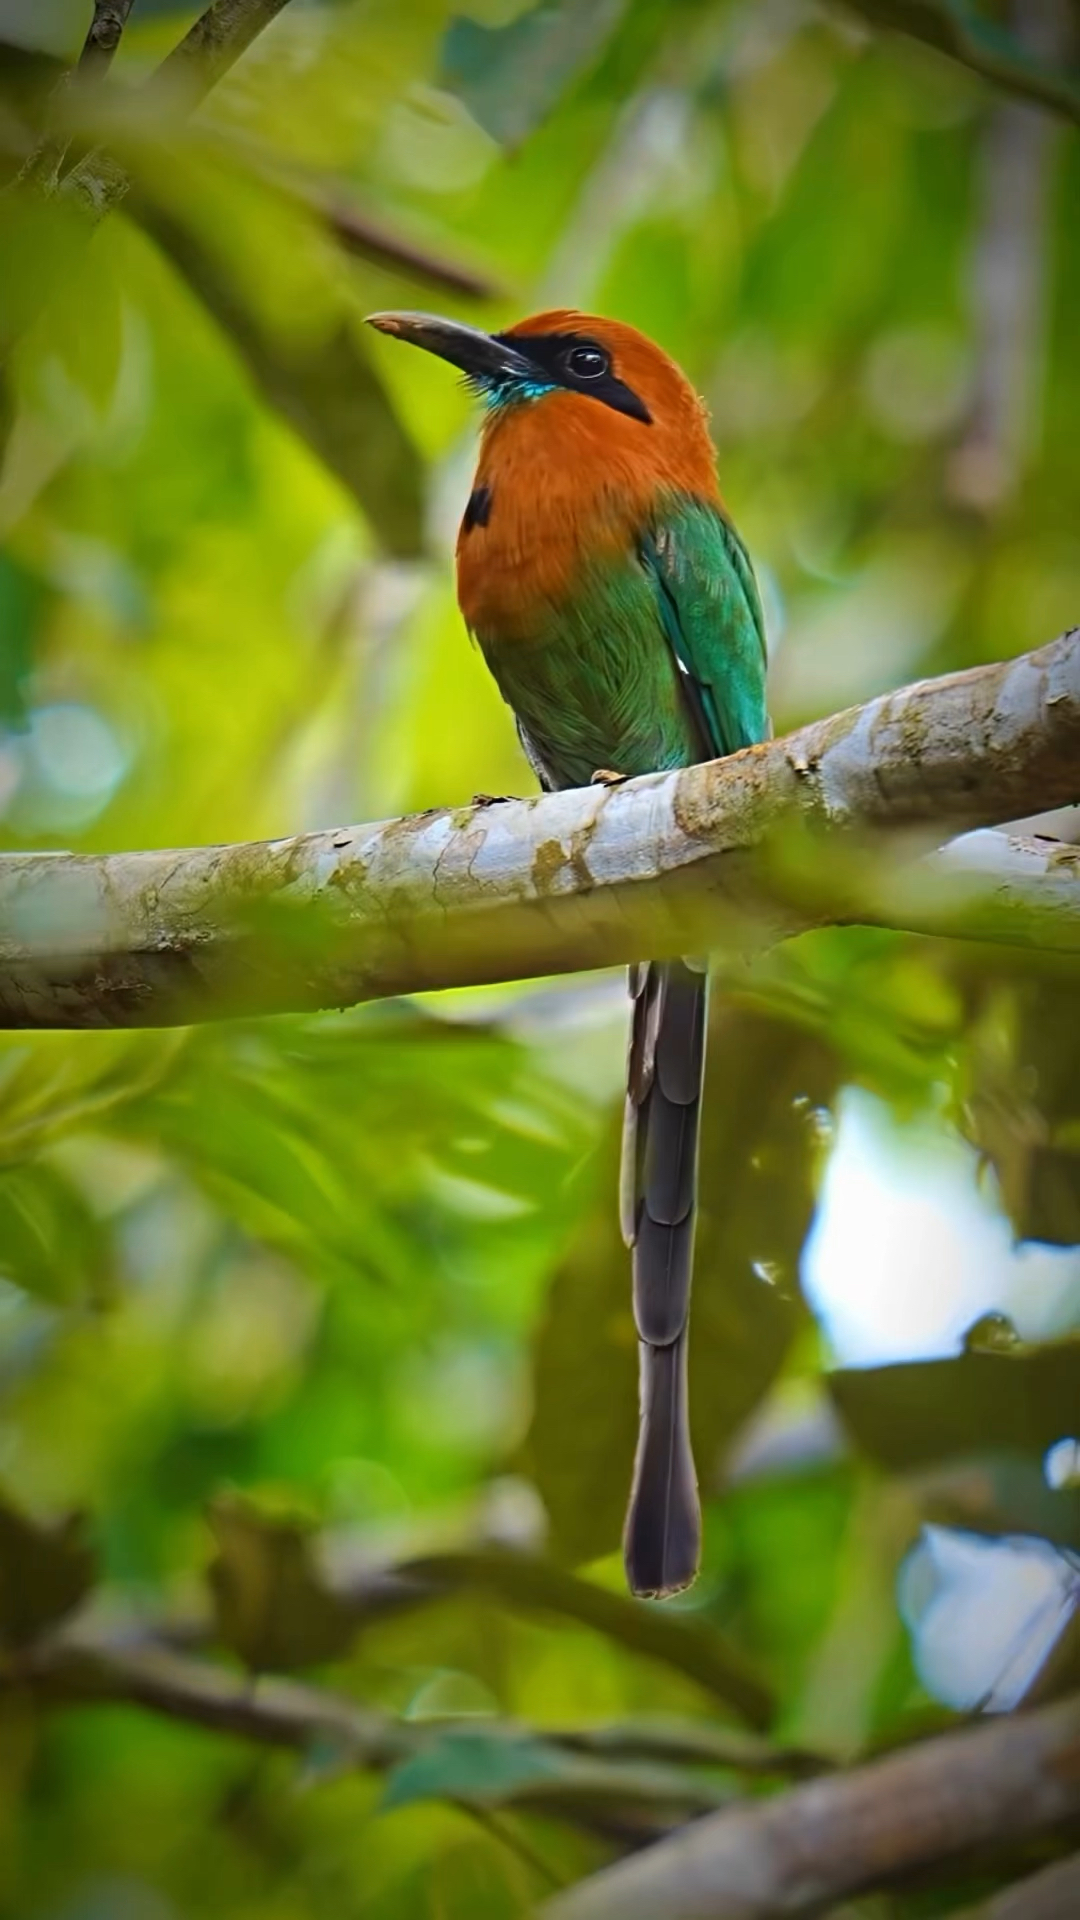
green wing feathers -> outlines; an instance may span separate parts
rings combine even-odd
[[[732,525],[713,507],[703,502],[677,498],[665,502],[642,543],[642,560],[653,578],[663,633],[682,670],[695,687],[711,752],[718,757],[768,737],[768,722],[765,699],[766,658],[764,621],[758,590],[746,551]]]

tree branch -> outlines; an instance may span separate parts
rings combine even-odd
[[[72,157],[69,136],[53,129],[64,120],[68,103],[85,95],[91,96],[107,73],[117,52],[134,0],[94,0],[93,14],[86,38],[75,66],[63,72],[50,97],[44,139],[28,156],[19,174],[19,183],[24,186],[36,185],[54,192],[63,171],[72,169],[85,152],[85,145],[80,143]]]
[[[1067,804],[1080,793],[1080,628],[1033,654],[914,685],[729,758],[624,784],[457,809],[262,843],[116,855],[10,854],[0,857],[0,1024],[8,1027],[162,1025],[240,1014],[332,1007],[389,995],[587,969],[700,949],[723,939],[757,946],[815,925],[861,922],[1076,952],[1080,949],[1080,854],[1057,843],[975,835],[929,857],[896,865],[896,830],[969,828]],[[892,832],[890,858],[860,849],[854,833]]]
[[[1024,46],[1013,33],[981,12],[973,0],[846,0],[849,7],[877,26],[896,30],[932,46],[1018,98],[1027,100],[1080,122],[1080,74],[1061,63],[1052,64]]]
[[[783,1772],[786,1756],[777,1749],[774,1765],[762,1765],[762,1755],[725,1743],[724,1732],[687,1725],[680,1736],[663,1722],[620,1730],[535,1731],[506,1720],[410,1722],[359,1705],[322,1687],[274,1676],[252,1677],[151,1643],[123,1644],[74,1630],[49,1638],[0,1667],[0,1689],[26,1690],[44,1707],[122,1703],[214,1732],[322,1758],[322,1766],[386,1772],[432,1752],[450,1737],[462,1742],[479,1735],[488,1753],[502,1742],[508,1755],[505,1781],[497,1769],[474,1782],[445,1764],[417,1796],[452,1798],[464,1804],[523,1806],[589,1827],[652,1839],[678,1822],[729,1802],[734,1791],[729,1781],[716,1781],[715,1772]],[[514,1769],[515,1751],[533,1763]]]
[[[1043,1831],[1080,1814],[1080,1699],[1075,1697],[1050,1707],[935,1739],[849,1772],[811,1782],[775,1798],[708,1816],[628,1861],[616,1864],[545,1904],[544,1920],[725,1920],[769,1920],[818,1912],[860,1891],[880,1888],[919,1868]]]
[[[355,204],[341,181],[283,160],[263,144],[232,129],[227,135],[219,134],[241,165],[249,172],[323,222],[345,253],[429,284],[449,293],[476,299],[493,299],[497,290],[490,277],[393,232]]]
[[[409,1751],[408,1726],[322,1690],[291,1680],[267,1677],[253,1686],[246,1675],[152,1645],[121,1647],[70,1634],[43,1643],[4,1671],[0,1684],[29,1687],[36,1696],[51,1704],[124,1702],[221,1733],[238,1735],[264,1744],[302,1749],[314,1745],[321,1736],[334,1735],[355,1765],[379,1768],[394,1764]]]
[[[171,110],[187,112],[197,105],[276,14],[287,4],[287,0],[213,0],[211,5],[140,89],[140,97],[153,99],[163,89]],[[77,204],[88,221],[96,225],[127,193],[130,181],[124,167],[110,155],[93,146],[68,168],[58,190]],[[117,46],[134,0],[115,0],[111,6],[95,0],[94,17],[75,72],[63,75],[57,93],[103,78]],[[54,185],[67,148],[67,140],[48,139],[23,168],[22,182]],[[6,329],[0,332],[0,366],[11,348],[14,336]]]
[[[533,1730],[502,1720],[405,1722],[312,1684],[271,1676],[253,1679],[146,1639],[110,1638],[77,1626],[53,1635],[0,1665],[0,1690],[24,1691],[46,1709],[119,1702],[217,1733],[314,1757],[322,1768],[389,1772],[444,1750],[442,1761],[411,1791],[479,1806],[513,1806],[555,1816],[637,1845],[667,1831],[672,1837],[560,1896],[543,1911],[555,1920],[648,1920],[662,1911],[666,1920],[761,1920],[819,1910],[819,1905],[992,1843],[1024,1839],[1080,1811],[1080,1700],[928,1741],[845,1774],[828,1774],[769,1800],[730,1805],[731,1788],[714,1773],[776,1775],[812,1766],[812,1756],[788,1752],[722,1726],[645,1720],[625,1727]],[[973,1911],[969,1920],[1045,1920],[1074,1911],[1076,1859],[1053,1866]],[[462,1774],[460,1745],[448,1765],[444,1744],[478,1737],[490,1757],[504,1743],[508,1763]],[[710,1816],[672,1834],[673,1825],[702,1814]]]
[[[186,114],[194,110],[269,23],[281,12],[289,0],[214,0],[140,89],[142,98],[162,94],[171,112]],[[129,182],[125,169],[111,156],[97,149],[86,154],[63,182],[63,193],[77,200],[89,217],[99,221],[127,193]]]
[[[491,280],[395,235],[352,206],[333,183],[314,180],[234,135],[233,142],[246,166],[322,219],[344,251],[457,294],[478,298],[492,297]],[[215,0],[143,85],[142,96],[161,97],[170,112],[185,117],[195,110],[258,36],[288,4],[288,0]],[[97,221],[128,192],[130,183],[125,170],[110,156],[98,150],[86,155],[65,181],[65,187]],[[121,0],[119,5],[99,6],[103,14],[128,14],[134,0]],[[149,224],[144,206],[137,209],[141,224]]]
[[[759,1731],[775,1717],[775,1699],[747,1658],[718,1629],[688,1613],[647,1607],[528,1552],[481,1544],[384,1566],[326,1568],[325,1591],[357,1635],[378,1621],[432,1605],[458,1593],[479,1594],[517,1612],[566,1621],[589,1628],[632,1655],[651,1660],[680,1674]],[[803,1750],[778,1749],[756,1732],[725,1726],[696,1730],[696,1757],[704,1763],[760,1773],[815,1771],[821,1759]],[[208,1645],[215,1635],[211,1619],[197,1617],[157,1625],[157,1645],[188,1650]],[[655,1727],[643,1748],[630,1728],[608,1729],[604,1751],[657,1751]],[[680,1756],[686,1758],[685,1733],[679,1743]],[[676,1749],[671,1741],[664,1748],[669,1759]],[[585,1736],[564,1736],[578,1746]],[[590,1748],[601,1751],[599,1737]]]
[[[118,48],[134,0],[94,0],[93,18],[78,63],[77,71],[98,79],[107,71]]]
[[[430,1599],[453,1591],[484,1592],[517,1609],[570,1619],[597,1631],[626,1649],[671,1667],[736,1710],[742,1718],[758,1729],[766,1728],[776,1709],[769,1691],[747,1660],[717,1629],[692,1616],[647,1607],[537,1557],[503,1549],[478,1547],[469,1550],[432,1555],[400,1564],[395,1573],[406,1589]],[[344,1582],[341,1591],[349,1597],[350,1587]]]
[[[155,85],[175,87],[181,96],[184,111],[191,112],[284,8],[289,0],[214,0],[161,64],[154,78]]]
[[[475,299],[493,300],[497,290],[490,277],[427,249],[391,231],[347,201],[332,184],[320,188],[296,179],[282,185],[297,198],[303,200],[317,216],[323,219],[343,252],[451,293]]]

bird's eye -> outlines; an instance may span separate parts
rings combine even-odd
[[[610,362],[608,355],[599,347],[592,345],[579,345],[570,349],[566,356],[567,371],[577,379],[592,381],[603,377],[609,372]]]

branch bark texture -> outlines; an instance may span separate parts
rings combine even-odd
[[[0,1023],[9,1027],[163,1025],[237,1014],[334,1007],[381,996],[587,969],[733,941],[762,944],[820,924],[865,922],[1080,952],[1080,859],[1075,848],[976,833],[917,863],[894,839],[982,827],[1069,803],[1080,795],[1080,629],[1035,653],[909,687],[724,760],[602,788],[455,809],[264,843],[103,856],[13,854],[0,857]],[[888,831],[894,838],[887,854],[867,840]]]
[[[108,68],[119,45],[123,30],[133,5],[133,0],[95,0],[93,17],[78,64],[79,72],[99,79]]]
[[[849,1773],[813,1781],[775,1799],[705,1817],[637,1857],[609,1868],[544,1905],[544,1920],[716,1920],[769,1920],[815,1913],[865,1889],[879,1888],[922,1867],[1041,1832],[1080,1814],[1080,1700],[1073,1698],[1037,1713],[1020,1715],[925,1743]]]

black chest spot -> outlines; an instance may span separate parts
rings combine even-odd
[[[462,531],[467,534],[475,527],[486,527],[489,521],[493,502],[493,494],[490,487],[483,485],[474,489],[470,496],[463,516]]]

